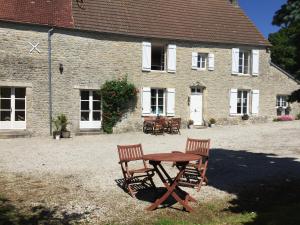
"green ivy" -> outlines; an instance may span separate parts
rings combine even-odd
[[[137,90],[134,85],[128,82],[127,77],[120,79],[116,80],[108,81],[101,87],[100,93],[102,97],[102,108],[103,114],[102,125],[104,132],[109,133],[113,133],[113,127],[121,120],[122,116],[130,110],[130,108],[135,107],[136,102]]]

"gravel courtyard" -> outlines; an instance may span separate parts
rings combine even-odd
[[[5,140],[0,140],[0,149],[1,153],[0,164],[0,194],[4,194],[14,203],[18,203],[23,207],[31,207],[42,206],[53,210],[60,217],[76,217],[80,220],[93,223],[128,223],[141,217],[153,217],[159,210],[152,212],[145,212],[144,208],[151,203],[140,197],[133,199],[116,185],[116,180],[122,178],[116,147],[117,144],[129,144],[142,143],[145,154],[159,152],[169,152],[175,150],[184,150],[187,137],[196,138],[210,138],[212,142],[209,169],[208,173],[209,185],[204,187],[199,193],[190,189],[185,189],[199,200],[199,204],[207,201],[235,196],[239,189],[249,185],[256,185],[275,180],[287,181],[300,178],[300,121],[261,124],[217,127],[205,129],[182,130],[181,135],[172,135],[156,136],[139,133],[131,133],[112,135],[88,136],[80,136],[66,140],[56,141],[49,138],[36,138]],[[156,178],[156,186],[162,186],[161,182]],[[174,172],[174,168],[168,166],[167,169]],[[173,209],[162,209],[172,211]]]

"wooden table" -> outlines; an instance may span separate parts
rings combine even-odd
[[[144,160],[149,160],[149,162],[154,168],[167,190],[167,192],[161,197],[156,200],[153,204],[146,208],[148,210],[153,210],[159,207],[163,202],[167,200],[170,195],[172,195],[174,199],[178,202],[188,211],[192,211],[192,209],[187,202],[191,201],[196,202],[196,200],[188,194],[179,188],[178,184],[179,180],[182,176],[189,161],[199,160],[199,155],[184,153],[161,153],[157,154],[152,154],[144,155]],[[160,162],[174,162],[179,169],[179,171],[176,177],[172,179],[166,171]],[[180,198],[176,192],[176,190],[186,193],[185,199]]]

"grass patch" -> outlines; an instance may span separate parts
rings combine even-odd
[[[190,213],[172,210],[157,210],[158,214],[154,220],[155,221],[140,221],[135,224],[162,225],[291,225],[300,224],[300,218],[299,214],[300,208],[300,181],[289,182],[266,184],[253,187],[242,190],[240,193],[237,193],[237,198],[226,200],[200,204],[196,207],[194,207],[195,211]]]

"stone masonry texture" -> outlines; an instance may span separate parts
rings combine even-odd
[[[280,94],[287,95],[300,87],[295,81],[274,67],[270,65],[270,53],[260,47],[260,73],[258,77],[250,76],[237,76],[231,75],[231,54],[232,48],[246,46],[221,45],[211,45],[199,43],[128,37],[120,35],[113,35],[72,30],[55,29],[52,38],[52,79],[53,101],[53,117],[64,112],[71,122],[70,128],[72,133],[79,132],[80,108],[80,90],[98,90],[105,81],[127,76],[129,81],[133,83],[139,90],[143,87],[164,88],[176,88],[175,116],[183,119],[183,127],[190,116],[188,101],[190,94],[190,86],[198,82],[205,86],[203,97],[203,111],[204,121],[214,117],[219,124],[234,123],[241,123],[240,117],[233,117],[229,115],[230,89],[260,90],[260,104],[259,115],[249,119],[254,122],[270,120],[276,117],[276,96]],[[19,86],[26,87],[27,95],[27,130],[34,135],[49,135],[49,115],[48,110],[49,106],[48,75],[48,27],[15,24],[0,22],[0,86]],[[177,44],[177,70],[175,74],[164,72],[142,72],[142,41],[158,42],[168,44]],[[141,129],[143,119],[141,111],[141,91],[140,90],[136,109],[124,116],[123,120],[115,127],[114,132],[121,132]],[[215,53],[215,71],[203,71],[191,70],[191,60],[192,52]],[[31,46],[28,42],[39,43],[40,54],[36,51],[29,53]],[[292,104],[292,114],[295,115],[300,112],[299,104]],[[63,64],[64,70],[62,75],[59,70],[59,64]],[[248,46],[249,49],[258,49],[254,46]]]

